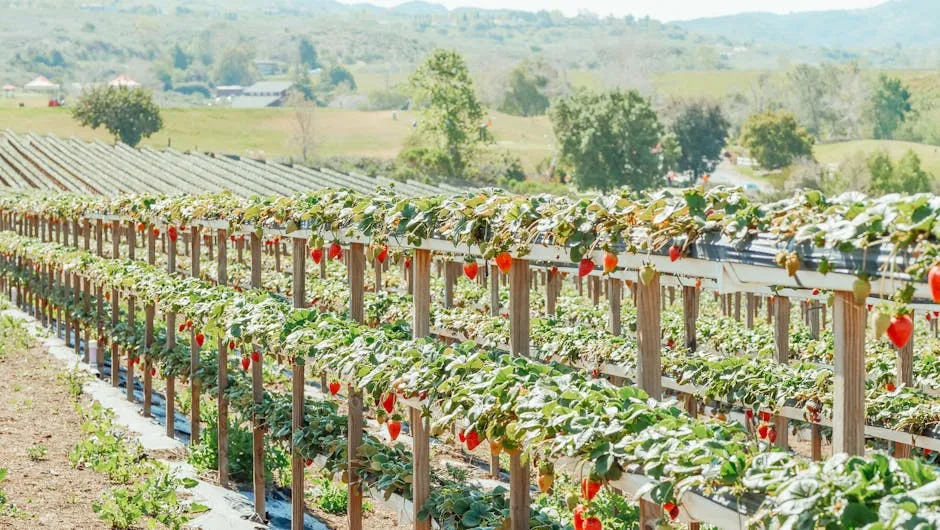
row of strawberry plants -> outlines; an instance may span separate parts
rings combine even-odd
[[[641,470],[657,484],[652,495],[662,503],[673,502],[681,492],[700,487],[717,494],[774,493],[778,490],[745,487],[744,478],[754,481],[768,473],[775,474],[777,487],[788,485],[805,474],[809,464],[802,459],[785,456],[769,470],[760,469],[761,455],[778,452],[750,438],[740,427],[688,418],[672,404],[649,404],[641,392],[628,388],[618,389],[557,366],[546,366],[485,351],[470,343],[449,347],[430,340],[408,341],[384,336],[384,331],[351,326],[349,322],[321,316],[313,311],[291,311],[284,301],[263,295],[286,312],[247,309],[244,323],[224,315],[233,308],[255,305],[233,289],[209,303],[205,292],[197,294],[201,306],[184,311],[194,300],[178,290],[181,286],[166,286],[145,280],[161,276],[154,268],[126,262],[121,279],[95,277],[95,267],[87,267],[93,278],[109,285],[133,286],[139,296],[154,298],[167,309],[187,314],[201,327],[246,342],[258,342],[269,348],[283,343],[283,351],[299,361],[315,350],[314,367],[355,382],[378,402],[395,390],[406,396],[422,396],[445,414],[434,422],[441,427],[461,417],[467,419],[469,432],[492,437],[509,450],[525,447],[532,453],[550,457],[575,457],[591,461],[597,474],[611,480],[624,471]],[[877,515],[882,498],[891,501],[905,490],[934,480],[928,467],[914,473],[894,470],[892,484],[881,495],[861,497],[851,511],[854,518],[861,512]],[[7,251],[32,252],[33,261],[56,261],[19,237],[8,241]],[[761,508],[772,517],[785,519],[791,516],[768,495]],[[813,516],[822,519],[832,514],[832,506]],[[731,468],[717,462],[736,462]]]

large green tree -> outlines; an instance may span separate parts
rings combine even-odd
[[[319,64],[318,54],[312,42],[308,38],[304,37],[300,39],[299,48],[299,61],[301,65],[309,69],[317,68]]]
[[[529,64],[522,63],[510,72],[508,82],[508,88],[498,110],[507,114],[522,116],[532,116],[545,114],[550,105],[549,98],[545,95],[544,91],[548,84],[548,78],[531,68]]]
[[[730,125],[724,116],[719,105],[702,102],[694,102],[684,106],[670,128],[682,150],[678,162],[678,171],[691,171],[696,178],[715,169],[719,161],[721,151],[725,145]]]
[[[664,131],[649,101],[635,91],[612,91],[600,93],[582,90],[571,97],[556,102],[549,113],[564,161],[571,165],[575,182],[580,189],[594,188],[604,190],[626,185],[634,189],[646,189],[662,184],[662,159],[658,148]]]
[[[813,154],[812,149],[814,140],[811,134],[798,124],[793,114],[786,112],[771,112],[752,115],[744,125],[741,138],[741,142],[749,151],[759,165],[767,169],[779,169],[789,165],[796,159],[801,157],[812,158]]]
[[[417,102],[423,106],[420,130],[443,149],[450,161],[451,169],[456,176],[462,176],[470,160],[479,146],[491,139],[484,122],[484,110],[475,93],[474,86],[464,59],[457,51],[437,49],[410,77],[410,84]]]
[[[868,168],[871,174],[871,191],[876,194],[895,193],[903,193],[908,194],[929,192],[932,188],[932,176],[921,168],[921,159],[910,149],[895,165],[892,161],[890,155],[885,151],[877,151],[871,154],[868,159]]]
[[[882,74],[879,79],[872,97],[872,112],[874,128],[873,135],[875,139],[890,139],[907,117],[913,110],[911,99],[911,94],[908,87],[904,85],[900,79],[892,78]]]
[[[72,110],[73,117],[83,125],[95,129],[102,126],[121,141],[131,146],[136,146],[142,138],[148,137],[162,129],[163,123],[158,106],[154,102],[149,91],[141,89],[131,89],[118,87],[104,86],[84,92]]]
[[[216,85],[238,85],[247,86],[252,84],[257,77],[257,71],[253,63],[255,52],[251,47],[243,44],[229,49],[224,53],[216,65],[215,79]]]

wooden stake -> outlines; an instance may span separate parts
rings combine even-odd
[[[413,440],[413,486],[414,530],[431,530],[430,518],[418,519],[417,514],[425,503],[430,493],[430,439],[427,420],[423,418],[419,409],[409,408],[409,414]],[[414,296],[413,337],[417,339],[428,336],[430,332],[430,304],[431,254],[429,250],[416,249],[412,266]]]
[[[228,396],[226,392],[228,384],[228,346],[224,336],[220,336],[217,341],[218,361],[217,400],[218,416],[218,452],[219,482],[223,487],[227,487],[229,476],[229,423]],[[228,237],[226,229],[218,229],[216,236],[218,249],[217,276],[218,285],[228,285],[227,264]]]
[[[200,362],[200,348],[195,339],[197,331],[194,326],[190,333],[191,355],[190,372],[191,408],[191,444],[199,443],[200,438],[200,384],[195,375],[199,368]],[[201,238],[199,226],[190,226],[190,242],[191,276],[197,279],[200,275]]]
[[[661,376],[661,318],[662,292],[660,286],[660,276],[657,271],[646,285],[638,281],[637,296],[637,338],[638,348],[636,381],[638,386],[654,399],[661,399],[662,395]],[[662,508],[645,500],[640,500],[639,513],[640,529],[653,528],[662,515]]]
[[[684,325],[685,333],[685,346],[692,352],[697,351],[697,342],[696,325],[699,309],[700,290],[693,286],[683,286],[683,291],[682,295],[683,301]]]
[[[898,386],[903,385],[910,387],[914,384],[913,371],[913,352],[914,338],[913,334],[905,346],[897,350],[898,358],[896,368],[896,383]],[[895,441],[894,446],[894,458],[909,458],[911,455],[912,446]]]
[[[789,334],[791,305],[788,297],[777,296],[774,303],[775,309],[775,340],[776,362],[782,364],[789,364]],[[779,447],[788,448],[789,423],[787,418],[782,416],[775,416],[773,419],[777,437],[775,443]]]
[[[749,292],[746,295],[746,325],[747,329],[753,329],[755,321],[756,306],[755,295]]]
[[[358,454],[362,441],[363,422],[362,399],[361,391],[352,385],[348,386],[349,397],[347,401],[348,411],[348,446],[347,450],[348,466],[347,496],[348,500],[347,509],[347,528],[351,530],[362,530],[362,490],[357,471],[359,464]],[[360,243],[351,243],[348,255],[348,262],[347,271],[350,290],[349,310],[350,318],[360,323],[364,323],[364,305],[365,257],[364,246]],[[372,261],[378,265],[377,260]],[[381,270],[379,265],[376,270]]]
[[[292,446],[291,453],[291,468],[292,472],[291,487],[292,494],[291,499],[292,510],[291,523],[292,530],[303,530],[305,505],[304,496],[304,458],[297,448]],[[292,238],[293,244],[292,283],[294,308],[305,308],[305,258],[306,240],[299,238]],[[292,437],[303,428],[304,386],[305,375],[303,361],[292,362]]]
[[[866,423],[865,408],[865,360],[864,343],[866,328],[866,309],[864,305],[855,304],[853,292],[837,291],[835,295],[834,322],[834,388],[833,411],[833,453],[843,452],[853,455],[864,455],[865,444],[864,429]]]
[[[498,316],[500,311],[499,282],[500,271],[496,264],[489,265],[490,287],[490,316]]]
[[[621,293],[622,285],[622,280],[615,278],[608,278],[608,291],[609,295],[608,299],[609,305],[608,320],[610,333],[618,337],[622,334],[621,323],[621,302],[622,298]]]

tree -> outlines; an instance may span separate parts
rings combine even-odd
[[[462,176],[478,145],[490,141],[490,135],[484,124],[484,110],[477,98],[467,66],[461,55],[456,51],[438,49],[411,75],[410,84],[415,96],[415,100],[424,104],[419,130],[431,137],[446,153],[455,176]]]
[[[903,193],[908,194],[930,192],[932,176],[921,168],[920,158],[911,149],[894,165],[888,152],[882,150],[872,153],[868,159],[868,167],[872,178],[871,191],[878,194],[893,193]]]
[[[142,138],[148,137],[162,129],[163,123],[158,106],[154,102],[149,91],[107,86],[102,86],[83,93],[72,110],[73,117],[83,125],[96,129],[102,125],[112,134],[129,146],[136,146]]]
[[[538,73],[534,72],[525,63],[518,66],[509,73],[508,89],[498,110],[507,114],[521,116],[543,115],[549,107],[550,103],[548,98],[543,92],[548,83],[548,78]]]
[[[238,46],[229,49],[223,54],[217,65],[215,75],[215,81],[217,85],[240,85],[244,86],[251,85],[257,77],[257,72],[253,63],[254,55],[254,51],[246,46]]]
[[[761,166],[767,169],[779,169],[788,165],[794,160],[801,157],[812,158],[812,148],[814,140],[810,133],[805,129],[799,126],[792,113],[782,112],[768,112],[752,115],[744,126],[741,138],[742,143]]]
[[[294,84],[294,90],[301,95],[304,101],[316,101],[315,91],[315,87],[307,70],[302,65],[298,65],[295,69]]]
[[[681,153],[678,163],[678,171],[690,171],[696,177],[712,171],[718,164],[721,151],[725,145],[730,125],[717,104],[710,104],[703,102],[695,102],[684,106],[671,126],[671,131],[675,136],[681,149]]]
[[[549,112],[563,160],[572,166],[574,179],[579,189],[596,188],[606,190],[625,185],[637,190],[651,188],[662,183],[661,158],[657,148],[663,135],[663,129],[650,103],[637,92],[616,90],[602,93],[581,90],[570,98],[557,101]]]
[[[299,48],[299,58],[300,64],[308,69],[314,69],[319,67],[318,54],[312,42],[308,38],[304,37],[300,39]]]
[[[890,139],[901,124],[912,111],[911,94],[908,88],[898,78],[890,78],[883,74],[879,78],[872,99],[872,111],[874,126],[873,136],[877,139]]]
[[[829,110],[826,106],[828,89],[823,69],[802,63],[786,75],[796,96],[796,108],[800,110],[801,117],[805,117],[806,121],[809,125],[808,130],[819,138],[822,134],[823,123],[829,119]]]
[[[341,65],[334,65],[329,68],[322,78],[323,81],[325,81],[327,89],[332,90],[341,86],[342,85],[346,85],[349,91],[354,92],[357,88],[356,82],[350,70]]]
[[[192,57],[186,53],[180,46],[179,44],[175,44],[172,54],[173,67],[180,70],[186,70],[192,62]]]
[[[300,152],[302,160],[306,163],[312,159],[316,145],[316,123],[315,104],[305,99],[302,94],[297,93],[291,96],[289,103],[294,108],[295,128],[295,133],[293,139],[297,146]]]

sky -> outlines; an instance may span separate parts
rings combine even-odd
[[[504,8],[533,11],[544,10],[559,10],[569,15],[575,15],[580,10],[584,9],[603,15],[612,14],[618,16],[630,14],[640,17],[647,16],[663,21],[684,20],[696,18],[757,11],[784,13],[800,11],[861,8],[870,7],[884,2],[887,0],[427,0],[452,8],[459,7]],[[366,2],[387,7],[403,3],[403,0],[339,0],[345,3],[355,3]]]

